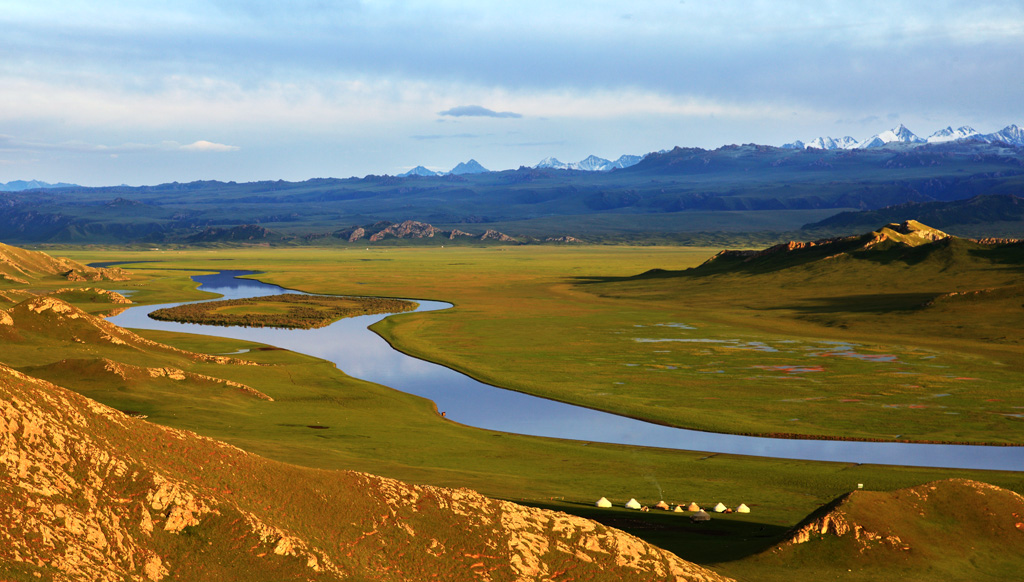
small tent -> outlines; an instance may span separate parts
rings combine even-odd
[[[603,497],[596,502],[596,506],[600,508],[608,508],[612,507],[612,504],[607,498]]]
[[[710,517],[709,514],[702,510],[700,510],[693,515],[689,517],[694,522],[703,522],[710,521]]]
[[[635,498],[631,498],[625,505],[626,508],[631,509],[637,510],[641,509],[641,505]]]
[[[695,502],[691,502],[687,508],[687,511],[696,512],[701,511],[701,509]]]
[[[659,509],[667,511],[670,510],[670,507],[665,501],[661,500],[655,506],[656,509]]]
[[[716,512],[721,513],[723,512],[727,509],[725,505],[720,502],[712,509]]]
[[[750,508],[746,505],[742,503],[741,503],[736,510],[737,513],[750,513]]]
[[[676,505],[673,511],[677,513],[681,513],[685,511],[684,508],[680,505]]]

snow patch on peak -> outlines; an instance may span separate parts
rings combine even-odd
[[[970,126],[962,126],[955,130],[950,126],[941,130],[937,131],[927,138],[927,143],[942,143],[960,140],[980,135],[981,134]]]
[[[564,163],[553,157],[549,157],[542,160],[533,168],[563,169],[567,170],[590,171],[596,171],[601,172],[630,167],[638,163],[646,156],[624,154],[614,161],[607,160],[592,154],[580,162]]]
[[[912,144],[925,143],[926,140],[917,136],[901,123],[898,127],[881,133],[857,145],[859,149],[881,147],[890,143],[905,143]]]

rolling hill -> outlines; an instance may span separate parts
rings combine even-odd
[[[565,575],[621,580],[688,580],[712,582],[727,579],[616,530],[580,518],[486,498],[472,491],[410,485],[362,473],[317,471],[272,462],[195,434],[148,424],[49,383],[0,365],[0,551],[0,575],[6,579],[119,580],[399,580],[549,580]]]
[[[30,281],[60,278],[67,281],[127,280],[127,275],[121,269],[99,269],[87,266],[65,258],[56,258],[44,253],[24,249],[0,243],[0,279],[14,285],[28,285]]]
[[[929,483],[911,488],[888,491],[856,490],[841,497],[810,516],[793,531],[786,542],[753,559],[761,580],[785,580],[794,569],[811,579],[876,580],[884,579],[917,580],[1008,580],[1019,576],[1019,558],[1024,552],[1024,497],[1012,491],[976,481],[957,479]]]
[[[1024,234],[1024,199],[1012,194],[1002,195],[980,195],[965,200],[928,202],[924,203],[912,202],[878,209],[853,212],[843,212],[818,222],[804,225],[802,230],[819,231],[857,232],[878,224],[904,221],[914,219],[964,236],[991,237],[1007,233],[1018,238]]]

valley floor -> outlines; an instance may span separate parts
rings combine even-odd
[[[61,251],[80,260],[152,261],[126,267],[137,275],[128,283],[107,283],[108,288],[131,289],[134,301],[154,303],[199,298],[186,277],[199,270],[250,269],[262,271],[261,280],[312,292],[440,299],[453,302],[456,308],[433,314],[406,314],[387,319],[378,330],[404,351],[451,366],[498,385],[667,423],[721,431],[764,433],[781,432],[862,438],[1020,442],[1019,418],[998,413],[1024,404],[1011,382],[1021,371],[1017,345],[915,336],[912,327],[872,342],[862,319],[844,329],[778,312],[753,313],[744,305],[752,291],[740,288],[714,305],[712,294],[647,288],[629,290],[626,278],[653,268],[680,269],[701,263],[713,249],[626,247],[495,247],[484,249],[286,250],[253,249],[176,251]],[[354,469],[420,483],[473,488],[491,496],[550,507],[606,521],[702,564],[719,564],[734,576],[744,573],[743,559],[767,548],[811,511],[862,482],[872,489],[889,490],[953,476],[968,477],[1024,491],[1023,473],[901,468],[778,460],[547,440],[468,428],[440,419],[429,402],[347,377],[326,362],[243,342],[147,331],[144,336],[185,349],[220,354],[249,349],[245,357],[266,366],[219,367],[203,364],[176,365],[243,384],[272,397],[274,402],[194,391],[176,394],[149,382],[110,389],[77,371],[55,371],[51,379],[107,404],[147,415],[152,422],[192,430],[276,460],[324,469]],[[661,498],[674,503],[749,505],[753,513],[723,516],[702,530],[667,514],[640,514],[621,509],[598,513],[591,503],[604,495],[620,506],[632,496],[651,506]],[[59,358],[41,342],[7,353],[5,363],[18,367],[49,364]],[[960,412],[963,426],[951,426],[947,412]],[[82,359],[102,355],[86,349],[76,355]]]

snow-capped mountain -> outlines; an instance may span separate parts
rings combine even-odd
[[[924,139],[919,137],[912,132],[901,123],[898,127],[878,134],[855,146],[859,149],[882,147],[891,143],[906,143],[911,144],[926,143]]]
[[[428,169],[421,165],[420,165],[404,173],[398,175],[398,177],[423,176],[436,176],[443,175],[439,172],[436,172]]]
[[[876,135],[866,140],[860,142],[849,136],[837,139],[829,137],[820,137],[808,142],[797,140],[780,146],[785,149],[858,149],[883,147],[889,144],[908,144],[913,145],[943,143],[962,141],[971,141],[1024,147],[1024,130],[1014,124],[994,133],[982,134],[970,126],[964,126],[954,129],[950,126],[935,132],[926,139],[920,138],[902,124],[895,128]]]
[[[942,143],[964,139],[980,135],[980,132],[969,126],[962,126],[955,130],[950,125],[944,129],[937,131],[927,138],[927,143]]]
[[[534,168],[541,169],[569,169],[569,164],[560,161],[556,158],[552,157],[547,157],[542,160],[534,166]]]
[[[845,136],[840,138],[824,137],[819,137],[805,144],[805,148],[832,150],[841,149],[850,149],[854,147],[858,144],[857,140],[849,136]]]
[[[592,155],[578,162],[568,163],[564,163],[553,157],[549,157],[542,160],[533,168],[562,169],[588,171],[607,171],[629,167],[636,164],[643,159],[644,156],[634,155],[622,155],[617,160],[612,161]]]
[[[1024,130],[1014,124],[1006,127],[998,132],[977,136],[973,139],[990,143],[1001,143],[1019,147],[1024,146]]]
[[[472,174],[485,173],[489,171],[480,164],[474,159],[470,159],[469,161],[460,163],[452,169],[449,173],[455,175]]]

